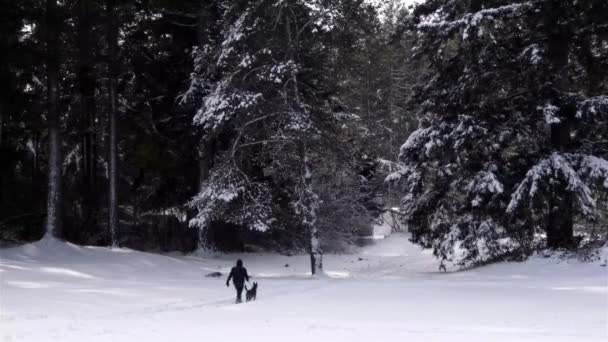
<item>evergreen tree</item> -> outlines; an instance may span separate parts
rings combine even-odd
[[[399,180],[404,190],[403,207],[414,241],[432,249],[441,260],[466,265],[489,261],[510,254],[520,255],[528,253],[535,233],[546,233],[548,247],[573,247],[573,219],[595,219],[597,192],[606,190],[607,163],[601,132],[606,132],[605,115],[606,73],[598,68],[606,63],[606,29],[601,24],[608,14],[605,1],[453,1],[431,0],[417,7],[408,28],[416,34],[416,54],[428,61],[432,73],[417,89],[416,98],[422,109],[420,115],[421,125],[400,149],[402,170],[388,177],[389,182]]]
[[[325,72],[331,64],[330,52],[327,41],[344,4],[337,2],[259,0],[226,2],[219,5],[221,9],[219,19],[222,35],[216,40],[195,50],[195,72],[192,78],[192,86],[184,98],[194,101],[198,98],[202,104],[193,122],[202,129],[203,145],[213,146],[213,166],[207,179],[203,181],[200,192],[191,203],[199,210],[191,224],[204,231],[220,221],[263,232],[297,230],[306,232],[307,248],[311,256],[312,273],[322,269],[322,257],[319,227],[319,195],[314,186],[318,179],[317,166],[335,135],[335,125],[340,118],[332,110],[331,94],[334,80]]]
[[[46,208],[44,167],[46,156],[44,145],[47,125],[46,119],[41,114],[45,107],[44,70],[44,54],[45,38],[40,32],[45,20],[44,15],[36,7],[41,3],[30,1],[18,2],[3,0],[0,5],[3,9],[0,14],[0,47],[3,52],[0,58],[0,240],[18,241],[29,235],[38,238],[42,237]]]

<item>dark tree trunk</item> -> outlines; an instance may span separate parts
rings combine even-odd
[[[307,152],[305,143],[301,141],[299,144],[300,154],[302,166],[303,192],[300,199],[300,204],[302,208],[304,218],[303,223],[308,232],[309,238],[309,252],[311,264],[311,274],[315,275],[323,272],[323,263],[322,258],[323,256],[317,222],[318,217],[318,200],[312,186],[313,176],[312,163]]]
[[[568,249],[574,247],[573,230],[573,208],[572,203],[574,199],[571,193],[564,191],[562,196],[554,196],[551,201],[551,211],[548,222],[547,231],[547,247],[554,249],[566,248]]]
[[[216,141],[200,141],[198,149],[198,179],[197,190],[202,191],[203,182],[208,179],[210,171],[213,166],[216,148]],[[214,5],[206,2],[202,2],[199,14],[197,26],[197,37],[199,48],[209,43],[211,31],[209,33],[209,21],[213,20],[215,15],[215,10]],[[198,244],[199,248],[203,248],[205,243],[204,231],[200,229],[198,236]]]
[[[571,134],[576,108],[562,101],[559,96],[568,90],[568,82],[566,69],[568,62],[568,56],[570,48],[571,34],[560,20],[564,15],[564,4],[559,0],[550,0],[545,5],[545,28],[548,39],[547,56],[550,62],[550,67],[546,74],[551,75],[551,89],[548,89],[550,102],[559,107],[558,115],[560,122],[551,124],[551,145],[553,151],[566,152],[571,145]],[[573,204],[574,196],[567,188],[567,179],[561,179],[559,186],[555,188],[550,201],[550,209],[547,230],[547,244],[549,248],[571,248],[573,244],[573,219],[574,213]]]
[[[117,178],[118,173],[117,142],[116,122],[117,118],[117,82],[119,70],[118,65],[118,25],[115,8],[115,0],[107,0],[107,28],[109,60],[109,98],[110,102],[109,107],[109,201],[109,220],[108,224],[111,246],[117,246],[118,217]]]
[[[3,142],[3,108],[1,100],[0,102],[0,149],[2,148]]]
[[[59,47],[58,38],[58,31],[60,23],[56,0],[46,0],[46,17],[47,25],[46,29],[47,51],[47,115],[49,150],[48,176],[47,211],[46,231],[45,237],[52,237],[57,235],[61,227],[61,207],[62,203],[61,180],[61,163],[62,159],[61,148],[61,140],[60,123],[58,103],[59,92],[58,87],[59,58],[58,51]]]
[[[565,248],[572,248],[574,239],[573,236],[574,196],[568,188],[566,179],[560,179],[560,184],[555,188],[550,201],[550,209],[547,230],[547,246],[554,249]],[[571,129],[570,120],[563,120],[562,123],[551,125],[551,141],[553,149],[557,151],[566,151],[571,139],[570,133]]]
[[[31,187],[31,191],[30,196],[32,203],[36,203],[36,207],[40,203],[37,200],[40,189],[39,188],[39,174],[38,170],[39,166],[39,153],[40,133],[36,131],[33,135],[33,144],[35,152],[32,158],[31,181],[32,186]]]
[[[95,215],[98,205],[96,188],[97,184],[96,170],[97,156],[96,129],[96,104],[95,93],[96,89],[95,64],[92,52],[96,46],[92,40],[91,18],[93,1],[89,0],[79,0],[78,4],[79,8],[78,41],[79,57],[78,76],[80,99],[80,112],[81,148],[82,157],[81,162],[81,192],[83,220],[83,227],[95,227],[97,222]]]
[[[209,172],[213,166],[213,162],[215,155],[215,141],[204,141],[199,144],[199,151],[198,155],[199,159],[198,168],[199,174],[198,181],[199,183],[197,188],[200,190],[203,183],[209,176]],[[214,10],[213,5],[202,1],[197,26],[197,35],[198,45],[201,47],[208,43],[210,39],[209,25],[209,21],[214,19],[212,11]]]
[[[8,183],[6,179],[7,177],[6,173],[0,167],[0,205],[4,206],[7,202],[9,197],[7,187]],[[2,99],[0,99],[0,153],[2,153],[3,143],[2,137],[3,123],[3,110]],[[0,208],[0,212],[2,211]]]
[[[199,186],[198,185],[199,191],[204,190],[201,188],[204,181],[208,179],[210,171],[213,166],[214,152],[214,144],[210,140],[205,142],[201,142],[199,146],[199,180],[198,178]]]
[[[303,187],[299,200],[303,218],[303,225],[307,230],[309,237],[309,252],[311,264],[311,273],[313,276],[319,273],[323,274],[322,252],[319,233],[317,224],[318,208],[318,199],[313,190],[312,184],[313,176],[312,163],[309,157],[304,136],[299,138],[298,146],[302,167],[302,177]],[[285,26],[288,50],[288,60],[295,60],[294,46],[297,45],[297,34],[291,32],[292,28],[290,24],[289,16],[285,15]],[[298,83],[297,73],[293,70],[291,73],[293,91],[292,98],[297,109],[303,108]]]

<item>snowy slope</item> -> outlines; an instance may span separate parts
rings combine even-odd
[[[440,273],[430,253],[410,244],[405,235],[395,234],[353,255],[324,257],[329,278],[309,279],[307,256],[245,255],[211,255],[204,257],[163,256],[122,249],[79,247],[59,242],[39,243],[0,251],[0,341],[184,341],[194,339],[202,341],[284,341],[287,336],[296,341],[607,341],[608,304],[607,270],[598,263],[586,264],[534,258],[527,262],[499,264],[465,272]],[[257,303],[233,305],[233,290],[225,287],[225,278],[208,278],[203,275],[213,271],[226,272],[239,256],[260,285]]]

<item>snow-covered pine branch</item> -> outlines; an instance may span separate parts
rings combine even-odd
[[[490,217],[477,217],[471,214],[455,216],[450,215],[448,210],[439,210],[433,217],[429,228],[438,235],[431,242],[434,253],[441,261],[441,265],[445,269],[445,262],[465,267],[469,267],[485,263],[510,252],[517,248],[517,243],[507,236],[506,231],[503,226],[496,222]]]
[[[265,185],[258,183],[252,183],[247,181],[240,171],[233,168],[229,165],[214,170],[210,176],[201,187],[202,191],[192,199],[188,205],[197,209],[197,215],[188,223],[192,227],[204,230],[216,219],[235,224],[243,225],[251,229],[264,232],[268,230],[273,221],[269,190]]]
[[[481,125],[472,117],[468,115],[459,115],[454,122],[443,121],[425,128],[420,128],[412,133],[405,143],[401,146],[400,151],[399,159],[421,159],[432,157],[432,154],[439,149],[445,148],[457,151],[461,150],[464,144],[473,142],[483,137],[487,133],[487,129]]]
[[[239,113],[248,113],[254,110],[255,108],[263,98],[262,94],[254,92],[241,90],[233,87],[224,81],[218,83],[210,94],[204,98],[204,104],[194,117],[194,124],[202,127],[207,132],[207,135],[211,135],[232,119]]]
[[[495,194],[502,194],[504,191],[504,186],[495,173],[497,169],[496,165],[490,165],[487,170],[479,171],[468,184],[464,188],[468,193],[469,198],[472,198],[471,203],[471,207],[479,207],[486,196],[490,195],[491,196]]]
[[[528,62],[532,65],[538,65],[542,62],[545,51],[537,44],[536,43],[528,46],[527,46],[519,56],[519,58]]]
[[[576,116],[580,118],[602,114],[604,115],[608,114],[608,95],[603,95],[599,96],[583,99],[585,100],[580,101],[577,107],[577,111]]]
[[[462,30],[463,34],[462,37],[464,41],[473,33],[472,29],[477,29],[476,35],[480,35],[482,31],[481,23],[485,21],[493,21],[498,18],[502,19],[520,16],[524,12],[535,8],[539,1],[525,1],[525,2],[510,4],[493,8],[489,8],[481,10],[475,13],[466,13],[461,18],[454,20],[448,20],[442,7],[434,13],[425,17],[417,26],[420,31],[432,31],[441,33],[447,35],[457,30]]]
[[[507,213],[514,214],[518,209],[526,207],[536,217],[543,217],[547,213],[546,203],[543,198],[559,191],[553,188],[565,182],[566,190],[575,195],[577,207],[583,216],[590,219],[595,218],[597,208],[593,190],[608,191],[608,161],[594,156],[567,153],[563,154],[554,152],[547,158],[540,161],[529,170],[525,177],[513,193],[507,209]]]

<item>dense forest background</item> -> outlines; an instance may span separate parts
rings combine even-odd
[[[362,0],[257,0],[253,1],[85,0],[0,0],[0,240],[9,243],[35,241],[47,235],[86,245],[117,245],[145,250],[190,252],[202,248],[236,251],[310,252],[313,269],[320,268],[322,251],[339,251],[371,233],[371,227],[391,215],[412,234],[413,241],[433,249],[439,259],[467,266],[504,258],[523,258],[537,248],[583,249],[606,240],[605,213],[608,178],[608,4],[604,1],[430,0],[408,9],[396,0],[376,6]]]

